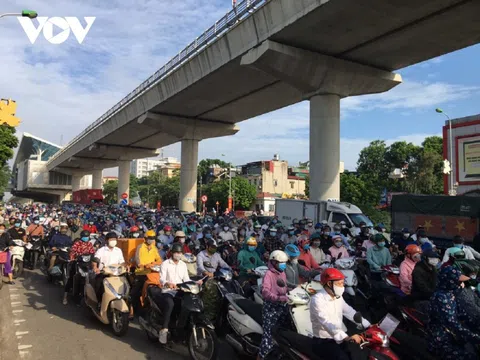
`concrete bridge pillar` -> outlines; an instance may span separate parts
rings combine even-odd
[[[119,203],[121,202],[123,193],[127,193],[129,196],[129,192],[130,170],[130,161],[121,161],[120,163],[119,161],[118,174],[118,185],[117,198]]]
[[[197,175],[198,153],[199,140],[185,139],[181,141],[181,161],[180,184],[179,209],[185,211],[192,212],[196,210],[197,194]]]
[[[81,186],[81,181],[83,177],[83,175],[73,174],[72,177],[72,192],[74,192],[80,190]]]
[[[340,109],[340,96],[333,94],[325,94],[323,95],[316,95],[310,98],[310,147],[309,151],[310,161],[310,200],[317,201],[332,199],[340,199]]]
[[[92,189],[102,189],[103,185],[103,179],[102,174],[103,176],[103,170],[95,170],[93,171],[92,172]]]

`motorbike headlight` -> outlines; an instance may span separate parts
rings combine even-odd
[[[109,266],[108,268],[112,275],[117,276],[121,274],[121,268],[119,267]]]

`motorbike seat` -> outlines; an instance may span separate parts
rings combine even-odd
[[[262,313],[263,305],[255,303],[254,301],[247,299],[239,299],[234,302],[241,308],[241,309],[257,323],[261,326],[262,326],[263,322],[262,317]]]
[[[320,355],[314,352],[313,347],[315,340],[312,338],[299,334],[296,332],[285,329],[279,328],[281,329],[277,329],[277,335],[281,337],[286,340],[290,344],[295,345],[294,348],[299,350],[304,355],[313,360],[315,359],[319,360],[324,358],[320,357]]]

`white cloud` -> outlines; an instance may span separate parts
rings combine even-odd
[[[1,19],[2,51],[0,55],[3,71],[0,81],[0,97],[16,99],[18,106],[17,114],[23,121],[18,130],[28,132],[53,142],[65,144],[122,98],[224,14],[229,9],[229,1],[191,0],[174,1],[164,0],[116,0],[100,2],[92,0],[77,1],[67,0],[23,0],[22,7],[37,10],[41,16],[96,16],[96,20],[82,45],[78,45],[73,35],[62,45],[51,45],[40,35],[35,45],[31,45],[17,20],[13,18]],[[231,137],[201,141],[200,158],[217,157],[224,152],[229,160],[237,164],[263,159],[269,159],[276,153],[294,163],[308,159],[308,101],[240,123],[240,133]],[[342,99],[342,118],[348,117],[355,112],[423,109],[444,103],[467,98],[479,92],[479,87],[439,82],[406,81],[388,93]],[[354,168],[359,151],[371,139],[342,139],[342,158],[349,169]],[[18,10],[17,0],[3,0],[2,11],[9,12]],[[164,149],[164,155],[180,157],[180,144],[175,144]],[[439,63],[440,59],[432,59],[429,63]],[[293,134],[294,138],[286,137]]]

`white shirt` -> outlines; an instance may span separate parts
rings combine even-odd
[[[125,263],[123,253],[121,249],[117,247],[111,249],[107,246],[98,249],[94,256],[100,260],[99,267],[100,270],[105,266],[115,265]]]
[[[464,245],[462,249],[460,250],[464,251],[465,255],[465,259],[468,260],[480,259],[480,253],[479,253],[469,246]],[[456,249],[456,247],[451,247],[446,250],[443,258],[442,263],[444,263],[448,261],[450,256],[451,251]]]
[[[219,233],[219,235],[222,239],[222,243],[224,241],[229,241],[234,240],[234,238],[233,234],[229,231],[223,231]]]
[[[312,324],[313,336],[325,339],[334,339],[337,343],[341,343],[348,336],[346,332],[347,329],[343,323],[343,316],[352,321],[356,311],[345,302],[343,297],[338,298],[332,298],[323,288],[311,298],[310,315]],[[371,325],[367,320],[363,319],[363,326],[367,327]]]
[[[181,260],[176,264],[172,259],[168,259],[161,264],[160,271],[160,280],[162,284],[170,283],[175,284],[179,284],[185,282],[190,281],[188,273],[187,265]]]

